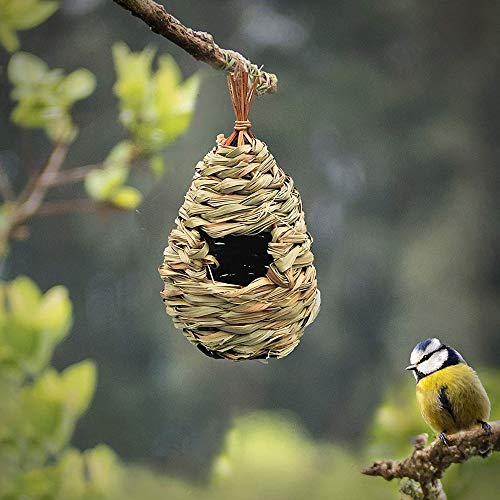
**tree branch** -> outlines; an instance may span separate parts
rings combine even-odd
[[[38,211],[44,200],[50,185],[44,180],[48,177],[56,175],[59,171],[67,155],[68,145],[63,143],[56,143],[53,148],[45,164],[42,168],[39,173],[31,177],[23,190],[15,200],[12,200],[4,217],[2,226],[0,229],[0,259],[5,255],[10,239],[24,239],[26,233],[23,229],[22,225],[34,215]]]
[[[45,175],[42,181],[44,185],[50,188],[77,182],[83,181],[90,172],[94,170],[103,168],[103,163],[90,164],[79,167],[75,167],[52,173],[54,174]]]
[[[500,451],[500,420],[490,423],[492,432],[490,436],[480,427],[468,431],[464,431],[448,436],[450,446],[445,445],[439,438],[426,447],[428,436],[424,434],[420,435],[415,439],[415,448],[412,455],[403,460],[388,460],[378,461],[362,471],[363,474],[382,477],[387,480],[408,478],[419,483],[422,489],[420,497],[417,492],[411,496],[415,499],[422,498],[427,500],[442,499],[446,498],[440,482],[446,470],[454,463],[462,463],[475,456],[486,457],[494,451]]]
[[[71,200],[45,201],[48,191],[55,187],[83,181],[89,173],[105,167],[104,162],[61,170],[62,165],[66,157],[67,151],[67,145],[61,143],[55,145],[47,161],[40,171],[30,177],[22,192],[16,198],[7,183],[9,179],[0,170],[0,193],[5,201],[10,201],[9,209],[0,228],[0,259],[4,257],[6,252],[8,241],[12,239],[25,239],[28,231],[23,224],[34,217],[75,213],[87,213],[99,211],[121,210],[106,203],[97,203],[91,200]],[[134,151],[130,158],[131,169],[144,165],[136,161],[140,156],[138,151]]]
[[[10,181],[5,170],[0,162],[0,195],[3,197],[4,201],[10,201],[14,199],[14,195]]]
[[[94,213],[99,207],[95,201],[87,199],[72,199],[68,200],[48,201],[42,204],[34,216],[43,216],[62,215],[80,213]]]
[[[275,74],[265,72],[235,51],[220,48],[215,42],[211,34],[199,31],[195,31],[185,26],[177,19],[167,12],[163,6],[151,0],[112,0],[116,3],[149,25],[152,31],[166,38],[193,56],[197,60],[207,63],[217,69],[228,71],[238,65],[242,65],[248,72],[252,78],[257,78],[259,82],[257,86],[257,93],[275,93],[277,86],[277,78]]]
[[[59,171],[67,155],[68,146],[64,143],[56,143],[45,165],[26,191],[20,195],[20,202],[18,205],[13,218],[13,226],[20,224],[31,217],[39,208],[42,203],[49,188],[49,184],[44,180],[48,177],[56,175]]]

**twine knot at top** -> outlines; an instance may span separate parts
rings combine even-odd
[[[234,130],[236,131],[240,131],[247,130],[251,128],[251,122],[248,120],[237,120],[235,121]]]
[[[241,68],[236,68],[234,72],[229,74],[227,78],[228,82],[229,92],[232,104],[235,112],[236,118],[234,130],[231,134],[223,143],[223,145],[236,146],[241,146],[246,143],[250,145],[254,137],[250,129],[251,123],[248,119],[248,115],[256,92],[257,78],[250,79],[248,72]]]

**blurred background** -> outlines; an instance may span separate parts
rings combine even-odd
[[[405,400],[413,404],[414,385],[405,369],[410,351],[418,341],[435,336],[458,349],[472,366],[490,372],[490,391],[499,386],[500,352],[500,168],[500,92],[500,4],[494,0],[442,2],[387,0],[376,2],[322,1],[169,1],[168,10],[190,27],[211,32],[222,47],[237,50],[279,77],[278,93],[256,98],[250,117],[255,135],[266,142],[281,167],[293,177],[302,197],[322,294],[322,311],[293,354],[279,361],[234,363],[205,357],[175,330],[159,296],[162,284],[157,271],[168,236],[198,160],[214,145],[216,134],[230,132],[234,118],[223,74],[197,62],[112,2],[100,0],[65,0],[60,10],[38,28],[21,34],[22,48],[67,71],[84,66],[97,76],[96,92],[75,106],[73,116],[81,131],[65,163],[73,167],[101,161],[125,134],[117,119],[118,109],[112,90],[115,77],[110,47],[120,39],[137,52],[149,44],[174,56],[185,78],[198,70],[202,80],[190,129],[163,154],[168,173],[154,184],[137,176],[134,182],[146,195],[136,211],[103,215],[90,214],[47,217],[32,221],[29,240],[15,243],[0,272],[6,281],[26,273],[44,290],[60,283],[68,288],[74,309],[72,334],[55,350],[54,365],[58,370],[89,357],[97,363],[98,383],[93,403],[77,425],[72,444],[82,450],[105,442],[124,462],[139,464],[203,487],[219,458],[234,422],[252,426],[261,417],[265,425],[305,436],[308,446],[335,446],[356,454],[378,443],[372,428],[392,387],[405,386]],[[8,83],[3,76],[0,91],[0,158],[16,185],[23,185],[23,163],[35,165],[50,149],[43,134],[18,130],[7,120],[13,107]],[[362,461],[348,457],[344,476],[365,482],[384,499],[388,487],[379,479],[360,479]],[[408,454],[410,434],[402,433],[401,451]],[[415,433],[428,430],[416,413]],[[79,186],[61,189],[61,196],[79,191]],[[0,66],[5,68],[9,55],[1,51]]]

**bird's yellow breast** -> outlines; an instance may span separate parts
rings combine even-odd
[[[439,370],[421,379],[417,384],[416,390],[418,402],[424,419],[436,432],[454,433],[471,427],[481,421],[488,421],[490,412],[490,404],[487,394],[473,369],[462,362]]]

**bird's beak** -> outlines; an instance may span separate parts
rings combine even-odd
[[[409,370],[410,371],[415,370],[417,369],[417,365],[410,365],[406,367],[405,370]]]

